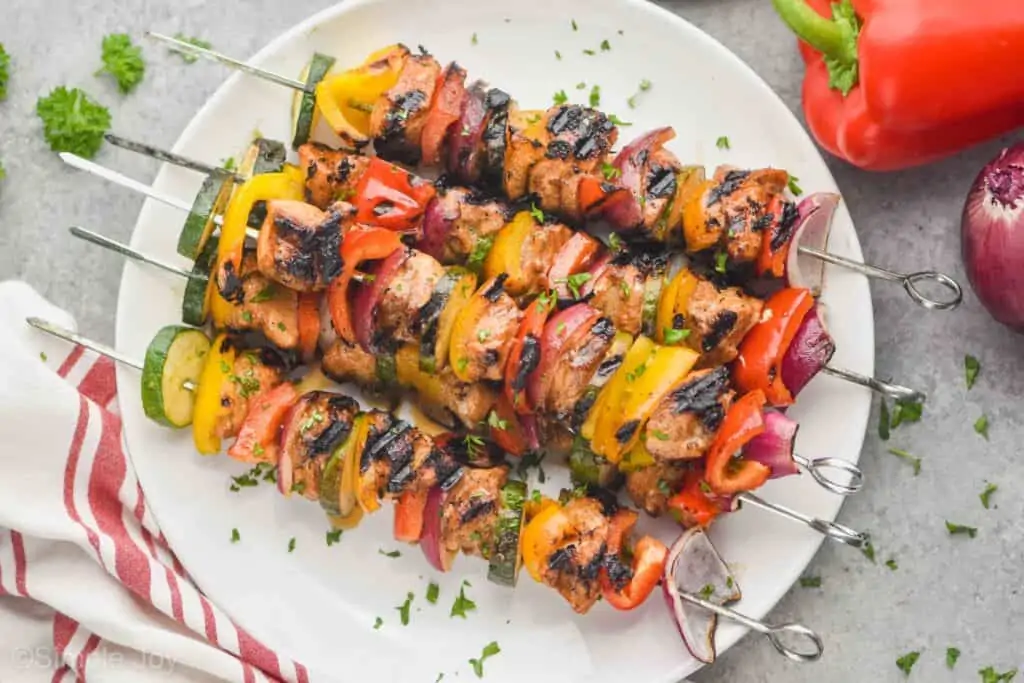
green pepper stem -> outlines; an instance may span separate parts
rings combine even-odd
[[[826,57],[846,65],[856,64],[857,58],[854,40],[852,52],[850,37],[843,24],[833,19],[823,17],[803,0],[772,0],[773,6],[781,18],[794,33]]]

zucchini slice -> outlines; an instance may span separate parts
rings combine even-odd
[[[222,215],[230,199],[234,184],[233,177],[216,173],[205,178],[197,194],[178,240],[177,252],[184,257],[194,260],[201,254],[216,226],[214,221],[216,217]]]
[[[521,540],[521,532],[524,525],[525,502],[528,496],[526,484],[521,481],[509,481],[503,487],[501,493],[501,506],[495,528],[495,537],[494,546],[489,562],[488,579],[496,584],[509,587],[515,587],[522,563]]]
[[[248,178],[254,175],[279,172],[283,169],[286,160],[287,150],[282,142],[260,137],[255,139],[247,150],[239,166],[239,173],[244,177]]]
[[[172,325],[162,328],[153,339],[146,351],[142,373],[141,389],[142,401],[146,416],[161,424],[179,428],[192,424],[195,400],[194,392],[211,346],[209,338],[201,330],[180,326]],[[191,387],[185,388],[189,382]]]
[[[594,454],[589,448],[585,440],[576,435],[569,458],[571,481],[576,485],[591,485],[606,488],[612,488],[617,484],[620,478],[618,467],[601,457]]]
[[[310,139],[315,123],[317,111],[315,94],[311,92],[296,92],[293,101],[292,113],[293,119],[293,134],[292,146],[296,149]],[[310,62],[304,70],[299,79],[304,82],[309,90],[313,90],[318,83],[323,79],[333,66],[336,58],[315,52]]]
[[[209,315],[209,296],[210,280],[217,253],[219,240],[218,236],[213,236],[205,245],[200,255],[195,261],[191,272],[198,277],[187,279],[182,305],[182,319],[185,324],[198,327],[204,325]]]

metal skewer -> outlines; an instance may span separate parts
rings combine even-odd
[[[824,646],[821,638],[812,630],[805,626],[795,623],[787,623],[775,625],[753,619],[728,607],[711,602],[695,594],[679,590],[679,597],[688,602],[699,606],[723,617],[733,620],[750,629],[765,635],[778,652],[793,661],[801,663],[817,661],[823,654]],[[783,636],[796,636],[810,645],[808,649],[797,649],[786,645],[782,640]]]
[[[862,263],[810,247],[798,246],[800,253],[864,275],[870,278],[899,282],[913,301],[924,308],[931,310],[952,310],[962,302],[963,295],[961,286],[950,276],[936,271],[922,271],[905,274]],[[214,51],[198,47],[163,34],[147,32],[146,36],[173,46],[175,50],[221,63],[249,74],[304,93],[315,95],[315,89],[299,81],[287,78],[273,72],[255,67]],[[917,285],[924,282],[933,282],[951,294],[949,298],[933,299],[922,292]]]

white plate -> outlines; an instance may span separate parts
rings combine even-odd
[[[467,660],[495,640],[503,652],[485,663],[488,682],[527,680],[673,682],[698,668],[683,646],[659,597],[633,613],[619,613],[600,603],[587,617],[576,617],[562,599],[526,578],[514,592],[488,585],[482,563],[461,557],[450,575],[437,577],[414,547],[393,560],[377,552],[397,548],[390,535],[391,511],[379,513],[330,549],[324,544],[327,523],[316,505],[282,498],[268,486],[229,493],[228,477],[245,469],[223,457],[203,458],[194,453],[189,433],[161,428],[145,419],[138,397],[138,373],[122,367],[118,375],[127,441],[149,502],[172,547],[199,585],[243,626],[269,646],[300,661],[323,680],[433,681],[439,672],[473,678]],[[786,107],[747,66],[710,37],[672,14],[640,0],[519,0],[499,5],[471,0],[349,1],[308,20],[273,41],[252,61],[289,76],[297,74],[314,49],[338,56],[340,66],[358,63],[375,48],[397,41],[428,47],[441,61],[456,59],[472,73],[508,90],[526,107],[544,107],[561,88],[575,101],[586,101],[593,83],[601,86],[601,107],[636,125],[622,130],[624,140],[658,125],[672,124],[680,135],[670,146],[684,160],[713,166],[723,162],[745,166],[774,165],[794,171],[806,191],[836,190],[835,183],[810,140]],[[814,532],[750,508],[721,521],[712,534],[721,552],[736,567],[744,596],[738,608],[758,618],[766,613],[797,578],[822,540]],[[234,75],[215,95],[184,132],[175,151],[212,161],[236,154],[257,127],[266,136],[287,140],[290,91],[248,76]],[[798,444],[802,454],[858,459],[869,409],[867,391],[821,376],[806,389],[792,413],[802,423]],[[122,281],[117,322],[117,346],[140,358],[155,330],[178,320],[183,283],[158,272],[128,264]],[[824,296],[838,348],[833,364],[868,374],[873,372],[873,316],[865,279],[832,269]],[[178,211],[150,202],[144,207],[132,239],[134,248],[175,260],[174,244],[184,217]],[[827,519],[835,518],[841,502],[804,477],[769,483],[765,497]],[[182,198],[192,197],[202,179],[189,171],[165,166],[156,186]],[[839,210],[830,248],[850,258],[862,257],[848,212]],[[449,618],[449,608],[463,578],[477,607],[466,620]],[[396,609],[410,590],[416,594],[409,626],[400,626]],[[719,651],[736,642],[744,630],[730,624],[719,629]],[[429,580],[441,583],[441,601],[429,606],[423,595]],[[654,86],[638,96],[636,110],[626,106],[643,78]],[[550,489],[565,482],[564,469],[548,467]],[[732,150],[717,150],[715,140],[728,134]],[[240,543],[228,542],[233,527],[240,530]],[[802,621],[814,627],[815,614],[803,614]],[[385,621],[380,631],[372,628],[377,615]],[[297,542],[294,554],[286,551],[291,537]],[[612,50],[599,50],[606,38]]]

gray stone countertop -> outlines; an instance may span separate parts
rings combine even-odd
[[[991,320],[969,290],[963,306],[954,313],[925,312],[912,304],[898,286],[872,282],[878,377],[891,377],[929,393],[922,421],[896,429],[887,443],[878,439],[876,404],[861,458],[869,486],[845,504],[840,521],[874,533],[875,564],[856,551],[826,543],[806,571],[821,578],[821,588],[794,586],[770,616],[776,621],[801,620],[825,636],[828,652],[817,665],[796,665],[781,659],[764,639],[752,634],[693,679],[702,683],[773,681],[848,683],[904,680],[895,660],[909,651],[923,651],[911,678],[923,681],[978,681],[978,669],[991,665],[1001,671],[1024,665],[1024,522],[1021,397],[1024,393],[1021,338]],[[111,107],[118,132],[169,147],[201,105],[227,76],[224,68],[201,62],[186,68],[163,49],[146,44],[147,77],[135,93],[123,98],[110,81],[94,79],[102,36],[113,31],[139,36],[148,29],[202,36],[230,55],[251,55],[284,28],[331,4],[333,0],[43,0],[5,0],[0,40],[13,56],[11,94],[0,106],[0,157],[8,172],[0,187],[0,279],[22,278],[77,317],[85,334],[111,341],[121,264],[117,257],[68,238],[66,228],[75,222],[126,240],[143,200],[125,191],[94,196],[96,185],[65,169],[45,145],[34,110],[36,99],[58,85],[80,86]],[[999,140],[925,168],[890,174],[867,174],[836,160],[829,161],[858,229],[869,262],[903,270],[938,269],[966,282],[960,259],[959,218],[963,199],[976,172],[1001,148]],[[720,40],[754,68],[799,116],[802,67],[795,45],[766,0],[679,0],[662,3]],[[157,163],[108,148],[98,158],[137,178],[152,179]],[[965,390],[963,354],[977,355],[983,368],[971,392]],[[906,449],[924,461],[918,477],[907,463],[888,453],[890,446]],[[979,527],[976,539],[947,534],[944,520]],[[999,485],[992,509],[983,509],[978,497],[988,481]],[[990,439],[986,441],[971,428],[982,413],[990,417]],[[955,670],[946,670],[945,651],[950,645],[963,651]]]

